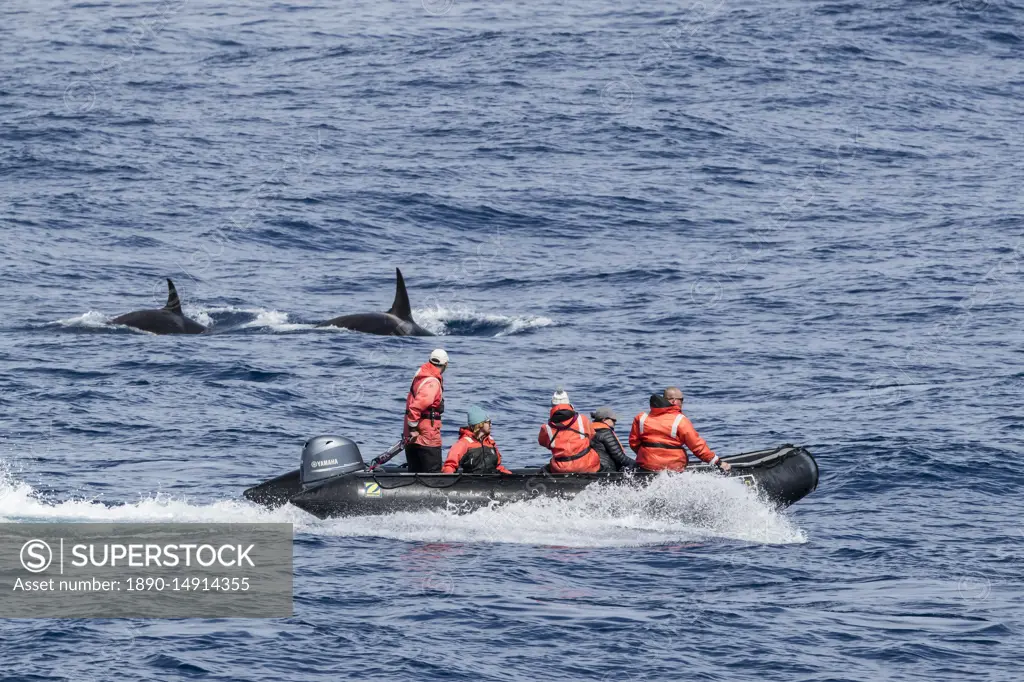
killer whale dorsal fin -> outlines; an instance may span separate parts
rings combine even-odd
[[[172,280],[168,278],[167,280],[168,288],[168,298],[164,309],[176,314],[183,316],[183,312],[181,306],[180,299]]]
[[[396,268],[396,291],[394,300],[392,306],[388,312],[402,320],[410,322],[414,322],[411,312],[411,307],[406,287],[403,276],[399,268]]]

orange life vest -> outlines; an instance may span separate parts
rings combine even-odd
[[[441,420],[444,410],[443,379],[440,369],[428,362],[420,367],[413,379],[407,396],[405,422],[403,431],[404,437],[408,438],[412,426],[417,426],[420,436],[418,442],[421,446],[434,447],[441,447]],[[427,386],[421,391],[421,387],[427,380],[437,380],[437,389]]]
[[[538,440],[541,445],[552,451],[552,456],[549,466],[550,473],[588,473],[600,471],[600,455],[592,448],[591,439],[594,434],[594,427],[586,416],[575,412],[573,416],[562,422],[553,421],[554,414],[565,406],[553,406],[551,413],[552,419],[542,426]]]
[[[681,436],[680,427],[686,419],[677,407],[651,408],[653,409],[637,416],[634,428],[639,439],[639,446],[635,449],[637,465],[641,468],[654,471],[665,470],[682,471],[686,467],[688,459]]]
[[[446,460],[442,468],[442,473],[455,473],[460,467],[464,473],[492,473],[499,472],[507,474],[511,472],[501,465],[501,454],[493,437],[489,435],[479,441],[470,427],[461,427],[459,434],[460,438],[450,449]]]
[[[419,372],[413,378],[409,391],[407,402],[411,403],[418,391],[420,384],[429,379],[436,379],[440,386],[440,390],[435,400],[425,409],[421,412],[421,418],[425,418],[433,420],[440,420],[445,410],[445,404],[443,394],[443,377],[438,369],[430,363],[426,363],[421,367]]]

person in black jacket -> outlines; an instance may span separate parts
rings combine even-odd
[[[601,471],[613,471],[632,470],[636,468],[636,461],[626,455],[614,431],[614,426],[618,417],[610,407],[602,407],[591,413],[595,434],[592,440],[592,447],[598,452],[601,462]]]

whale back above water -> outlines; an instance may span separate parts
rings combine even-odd
[[[396,267],[396,293],[391,307],[387,312],[359,313],[340,316],[318,324],[318,327],[338,327],[371,334],[401,336],[433,336],[434,334],[417,324],[412,317],[411,307],[404,279],[400,269]]]
[[[178,294],[172,280],[168,279],[168,297],[166,305],[161,309],[155,309],[135,311],[114,318],[110,323],[130,327],[155,334],[199,334],[208,331],[206,327],[184,316]]]

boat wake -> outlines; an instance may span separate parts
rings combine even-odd
[[[49,500],[26,483],[17,480],[0,462],[0,523],[40,522],[95,523],[113,522],[134,523],[161,522],[200,523],[248,523],[273,522],[296,523],[296,530],[303,529],[303,522],[309,519],[308,515],[292,506],[271,511],[240,500],[221,501],[203,504],[162,494],[151,495],[130,503],[108,503],[95,498],[87,499]]]
[[[201,503],[165,495],[153,495],[134,502],[113,504],[95,499],[48,500],[27,484],[0,468],[0,522],[135,522],[236,523],[278,522],[294,524],[295,532],[318,536],[373,537],[418,542],[505,543],[573,547],[630,547],[721,539],[758,544],[789,544],[806,542],[806,536],[785,513],[760,499],[754,492],[735,479],[692,473],[660,477],[645,488],[628,486],[590,486],[572,500],[541,498],[460,514],[459,510],[404,512],[383,515],[320,520],[290,505],[272,511],[242,500],[227,500]]]

